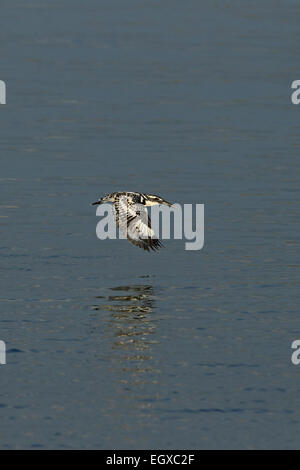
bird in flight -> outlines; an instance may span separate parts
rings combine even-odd
[[[129,242],[147,251],[151,250],[155,251],[162,247],[162,244],[151,227],[151,220],[148,214],[146,207],[163,204],[169,206],[173,205],[162,198],[158,196],[149,194],[144,194],[136,192],[113,192],[101,198],[91,205],[97,205],[107,203],[113,203],[113,210],[115,221],[117,225],[123,233],[125,233]]]

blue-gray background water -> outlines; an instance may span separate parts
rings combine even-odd
[[[1,5],[0,78],[7,84],[7,104],[0,106],[1,193],[0,210],[1,303],[0,318],[0,339],[7,343],[7,364],[0,366],[0,448],[207,449],[300,448],[300,368],[291,363],[291,342],[300,338],[299,301],[299,108],[291,103],[291,82],[299,78],[299,0],[210,1],[90,0],[3,0]],[[205,203],[205,245],[201,251],[185,251],[183,240],[164,241],[166,249],[150,254],[130,245],[126,240],[98,241],[95,231],[98,220],[90,203],[106,193],[120,189],[158,194],[175,203]]]

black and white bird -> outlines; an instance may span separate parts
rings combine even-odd
[[[129,242],[147,251],[151,250],[155,251],[162,247],[162,244],[151,227],[151,221],[146,208],[150,206],[163,204],[169,206],[173,205],[162,198],[156,195],[137,193],[139,192],[113,192],[101,198],[91,205],[97,205],[107,203],[113,203],[113,210],[115,221],[117,225],[123,233],[125,233]]]

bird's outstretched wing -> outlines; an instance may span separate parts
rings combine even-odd
[[[154,251],[158,250],[159,248],[163,246],[159,239],[156,236],[151,226],[151,221],[149,216],[147,214],[147,222],[145,223],[139,215],[131,219],[132,220],[128,219],[127,230],[127,237],[130,242],[135,245],[147,251],[153,250]],[[147,208],[143,210],[147,212]]]
[[[145,206],[137,203],[131,204],[128,201],[126,197],[120,197],[115,203],[113,207],[116,223],[119,227],[121,231],[133,245],[140,247],[147,251],[151,250],[155,251],[162,247],[162,244],[151,227],[151,221]]]

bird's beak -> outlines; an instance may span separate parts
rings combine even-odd
[[[100,199],[99,200],[91,204],[94,205],[99,205],[103,203],[103,201],[104,200]]]

